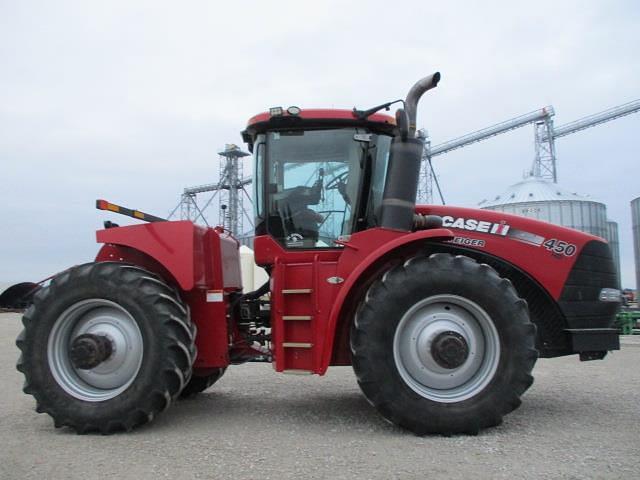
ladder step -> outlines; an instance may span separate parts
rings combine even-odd
[[[308,321],[312,320],[312,316],[308,316],[298,315],[299,316],[294,315],[290,315],[288,316],[284,316],[281,318],[285,321]]]
[[[313,344],[312,343],[300,342],[284,342],[282,347],[289,348],[312,348]]]
[[[284,294],[307,294],[312,292],[312,289],[283,289],[282,292]]]
[[[286,369],[281,372],[285,374],[298,375],[312,375],[314,371],[309,370],[295,369]]]

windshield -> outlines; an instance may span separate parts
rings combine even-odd
[[[281,132],[268,132],[267,137],[267,220],[269,232],[289,248],[335,247],[334,241],[352,232],[353,216],[359,198],[358,194],[368,143],[355,140],[354,135],[365,131],[356,129],[340,129]]]

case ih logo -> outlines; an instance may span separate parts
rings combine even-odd
[[[443,227],[452,228],[491,234],[506,236],[510,228],[509,224],[503,223],[493,223],[485,221],[481,221],[474,219],[456,218],[449,216],[443,216]]]

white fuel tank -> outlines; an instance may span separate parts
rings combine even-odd
[[[242,245],[239,250],[240,256],[241,272],[242,278],[243,290],[245,293],[256,290],[268,281],[268,276],[265,270],[255,264],[253,250],[246,246]]]

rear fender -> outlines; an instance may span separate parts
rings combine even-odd
[[[198,354],[193,367],[199,369],[226,367],[229,363],[226,312],[229,302],[229,293],[241,290],[240,266],[237,240],[215,229],[197,226],[188,221],[174,222],[161,222],[106,229],[97,232],[97,241],[105,244],[96,256],[96,261],[115,261],[131,263],[159,275],[167,282],[180,289],[182,298],[190,307],[191,318],[197,327],[196,343]]]
[[[162,278],[167,283],[173,286],[180,288],[180,284],[172,273],[159,262],[152,257],[137,249],[121,245],[109,244],[105,244],[100,249],[95,259],[96,262],[122,262],[134,265],[156,274]]]
[[[159,222],[105,229],[97,232],[97,242],[105,244],[98,255],[96,261],[130,261],[134,263],[145,262],[145,266],[153,265],[156,271],[158,267],[184,291],[189,291],[196,287],[214,289],[239,289],[241,286],[238,245],[235,239],[214,229],[197,226],[188,220],[174,222]],[[143,256],[131,250],[140,252]]]

